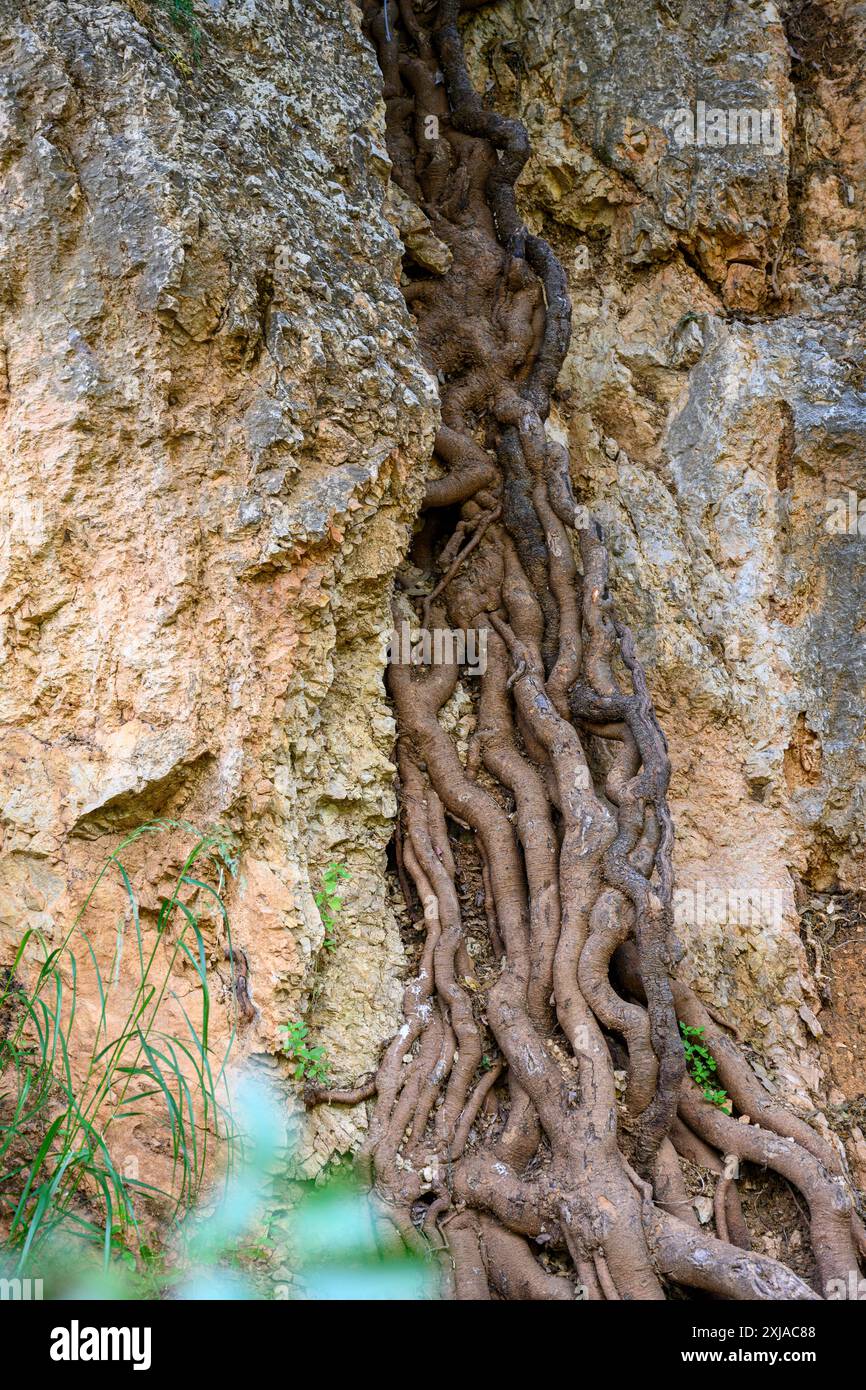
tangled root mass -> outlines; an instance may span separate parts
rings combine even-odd
[[[405,291],[426,359],[443,384],[436,461],[411,559],[428,583],[416,616],[427,626],[485,634],[488,664],[477,686],[475,731],[463,756],[440,713],[462,682],[457,664],[391,665],[388,679],[397,716],[401,814],[398,860],[405,891],[423,910],[424,947],[404,995],[404,1023],[384,1053],[374,1085],[332,1093],[310,1090],[308,1101],[351,1102],[375,1093],[369,1132],[359,1159],[375,1193],[377,1218],[412,1248],[438,1252],[446,1295],[463,1299],[664,1299],[674,1283],[732,1299],[815,1299],[817,1291],[784,1264],[752,1251],[735,1183],[740,1161],[776,1171],[801,1193],[809,1212],[816,1289],[856,1268],[865,1243],[839,1156],[806,1122],[772,1100],[723,1028],[675,976],[668,752],[630,631],[614,612],[603,533],[574,502],[567,451],[545,432],[551,394],[569,344],[571,307],[564,271],[547,242],[526,230],[513,189],[530,150],[523,126],[484,107],[467,73],[458,21],[461,0],[364,0],[365,23],[382,68],[393,176],[452,254],[450,269],[439,276],[407,261]],[[686,1074],[678,1021],[704,1028],[723,1085],[747,1124],[707,1102]],[[483,885],[486,943],[482,954],[468,952],[464,872],[468,854]],[[699,1224],[686,1187],[682,1160],[716,1173],[714,1234]]]

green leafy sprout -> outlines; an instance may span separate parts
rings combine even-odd
[[[346,867],[336,862],[330,862],[323,872],[321,882],[323,887],[313,895],[325,929],[323,945],[328,951],[333,951],[337,944],[335,932],[338,917],[343,905],[343,900],[337,891],[341,881],[351,879],[351,874]]]
[[[726,1090],[715,1085],[717,1067],[717,1063],[703,1040],[704,1028],[690,1026],[680,1022],[679,1026],[685,1054],[688,1073],[700,1088],[705,1100],[730,1114],[731,1110],[731,1101]]]
[[[294,1077],[298,1081],[303,1080],[323,1084],[329,1079],[330,1063],[326,1057],[324,1045],[310,1046],[308,1026],[302,1021],[294,1021],[280,1027],[288,1035],[283,1043],[283,1050],[293,1064]]]

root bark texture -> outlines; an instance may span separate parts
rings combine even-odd
[[[571,307],[564,270],[546,241],[526,230],[513,189],[530,150],[523,126],[484,107],[467,74],[459,24],[460,0],[364,0],[365,24],[382,68],[393,176],[452,254],[449,271],[438,276],[407,259],[404,287],[428,363],[441,382],[442,412],[436,460],[411,558],[424,580],[415,615],[432,627],[485,634],[487,669],[469,679],[477,724],[468,749],[460,748],[442,711],[462,683],[458,664],[390,665],[389,680],[399,728],[400,879],[423,911],[423,944],[404,994],[404,1024],[385,1050],[375,1082],[334,1093],[331,1101],[350,1104],[376,1092],[360,1163],[376,1195],[377,1223],[441,1262],[444,1290],[457,1299],[661,1300],[675,1284],[734,1299],[814,1299],[827,1281],[857,1269],[857,1222],[839,1157],[807,1123],[770,1098],[741,1054],[673,972],[680,953],[672,932],[672,824],[667,802],[670,760],[631,634],[614,612],[601,527],[579,527],[566,450],[545,429],[550,399],[569,342]],[[752,1250],[735,1183],[741,1161],[777,1172],[799,1191],[809,1213],[815,1261],[811,1284],[787,1266]],[[704,1026],[738,1116],[707,1103],[686,1076],[677,1018]],[[698,1223],[684,1179],[683,1159],[717,1176],[715,1231]]]

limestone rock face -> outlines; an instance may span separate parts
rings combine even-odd
[[[240,842],[240,871],[227,900],[235,941],[247,954],[255,1016],[234,1054],[274,1052],[280,1024],[301,1016],[315,995],[315,1025],[340,1077],[372,1066],[399,1013],[401,942],[386,901],[383,865],[394,813],[393,724],[382,682],[392,574],[404,553],[435,429],[435,388],[419,361],[399,285],[401,245],[382,209],[387,171],[377,69],[352,6],[272,1],[200,6],[201,34],[175,24],[159,4],[2,0],[0,64],[0,460],[0,963],[30,925],[58,944],[100,863],[128,829],[156,815],[230,826]],[[128,852],[145,908],[156,909],[181,850],[181,836],[169,832]],[[352,873],[334,952],[322,951],[323,926],[313,897],[331,860]],[[363,1114],[322,1113],[307,1156],[312,1165],[356,1139]],[[98,945],[114,936],[117,901],[92,904],[87,927]]]
[[[253,1009],[235,1049],[276,1071],[280,1024],[305,1016],[342,1082],[371,1069],[399,1017],[401,946],[386,892],[385,852],[394,820],[393,722],[382,684],[392,579],[405,554],[436,427],[437,402],[399,288],[401,236],[420,265],[441,272],[449,254],[407,198],[388,186],[379,75],[353,5],[315,0],[195,0],[193,29],[154,0],[0,0],[0,966],[28,926],[60,941],[101,862],[127,830],[153,817],[228,825],[240,846],[239,872],[227,895],[234,939],[247,955]],[[518,190],[526,217],[552,240],[570,275],[575,328],[550,428],[570,445],[576,489],[608,531],[618,602],[634,628],[673,757],[680,923],[690,979],[743,1036],[769,1083],[807,1110],[855,1099],[863,1065],[838,1069],[825,1051],[827,1013],[799,934],[798,910],[810,892],[864,890],[866,505],[863,282],[866,119],[860,74],[866,55],[864,6],[823,0],[792,20],[774,0],[732,5],[726,0],[505,0],[467,15],[466,40],[474,77],[491,102],[526,121],[534,151]],[[364,1109],[320,1111],[305,1131],[300,1159],[309,1174],[360,1138]],[[150,927],[182,851],[170,832],[128,853]],[[351,872],[332,954],[313,898],[332,860]],[[110,955],[123,897],[108,893],[91,906],[90,934]],[[866,1062],[866,1036],[832,1032]],[[227,990],[215,1029],[225,1039],[231,1023]],[[217,973],[222,963],[216,917],[208,931]]]
[[[866,399],[862,368],[866,335],[862,281],[864,111],[858,73],[866,47],[863,6],[815,5],[786,28],[780,6],[677,1],[637,7],[614,0],[513,0],[471,16],[468,42],[475,79],[501,109],[526,121],[534,150],[520,184],[523,212],[556,246],[571,273],[575,328],[552,427],[570,444],[576,489],[609,534],[617,596],[635,630],[672,755],[680,933],[690,952],[686,969],[700,990],[773,1068],[764,1077],[811,1111],[826,1091],[835,1058],[820,1054],[821,1008],[799,934],[798,912],[811,890],[864,890],[865,698],[863,629],[866,522],[858,528],[857,505],[866,490]],[[765,114],[759,142],[740,140],[743,109]],[[725,143],[710,141],[709,111],[719,111]],[[846,1098],[862,1098],[862,1084],[851,1083]]]

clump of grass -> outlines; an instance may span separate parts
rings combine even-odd
[[[186,75],[190,75],[194,66],[200,62],[203,37],[203,32],[195,16],[193,0],[151,0],[155,5],[166,12],[173,26],[188,42],[192,61],[192,65],[180,53],[170,53],[171,60]]]
[[[211,1001],[204,940],[195,904],[203,901],[216,910],[231,938],[223,897],[225,875],[236,870],[227,836],[218,830],[203,834],[184,822],[156,820],[133,830],[106,860],[66,936],[57,947],[32,928],[24,934],[0,984],[0,1226],[4,1233],[0,1256],[17,1276],[31,1266],[41,1248],[69,1236],[100,1245],[105,1268],[117,1257],[147,1259],[136,1203],[155,1200],[170,1222],[192,1205],[205,1175],[209,1138],[223,1132],[230,1141],[229,1109],[223,1100],[226,1061],[235,1031],[219,1064],[214,1061],[209,1031]],[[142,836],[177,833],[193,840],[169,894],[163,899],[152,938],[142,929],[138,900],[120,854]],[[122,1171],[115,1159],[124,1130],[143,1114],[161,1116],[172,1153],[172,1179],[167,1191]],[[127,901],[126,919],[118,924],[113,959],[106,972],[85,929],[85,919],[99,885],[113,872],[119,876]],[[174,972],[184,961],[193,968],[200,997],[200,1021],[195,1023],[172,988]],[[110,1026],[124,955],[131,956],[124,973],[135,985],[120,1026]],[[84,973],[93,971],[100,1007],[94,1027],[78,1002]],[[161,1006],[169,994],[181,1011],[187,1029],[181,1037],[161,1027]],[[32,970],[33,954],[40,961],[34,982],[24,986],[18,978]]]
[[[196,61],[199,57],[202,37],[202,31],[196,20],[194,8],[192,0],[162,0],[173,22],[189,37]]]
[[[118,1259],[105,1271],[92,1248],[79,1245],[72,1252],[49,1246],[38,1267],[45,1280],[45,1296],[53,1299],[218,1300],[314,1298],[368,1300],[428,1299],[437,1297],[436,1265],[431,1258],[408,1252],[396,1232],[392,1243],[378,1230],[368,1188],[352,1175],[348,1154],[310,1181],[292,1183],[289,1201],[280,1177],[289,1165],[298,1133],[287,1119],[283,1096],[268,1081],[249,1073],[236,1078],[233,1118],[239,1134],[239,1155],[230,1180],[215,1200],[209,1193],[181,1220],[170,1243],[148,1250],[136,1269]]]
[[[725,1090],[714,1085],[717,1063],[703,1040],[704,1027],[693,1027],[680,1022],[679,1026],[685,1054],[688,1073],[701,1089],[705,1100],[730,1114],[732,1106],[730,1098]]]

